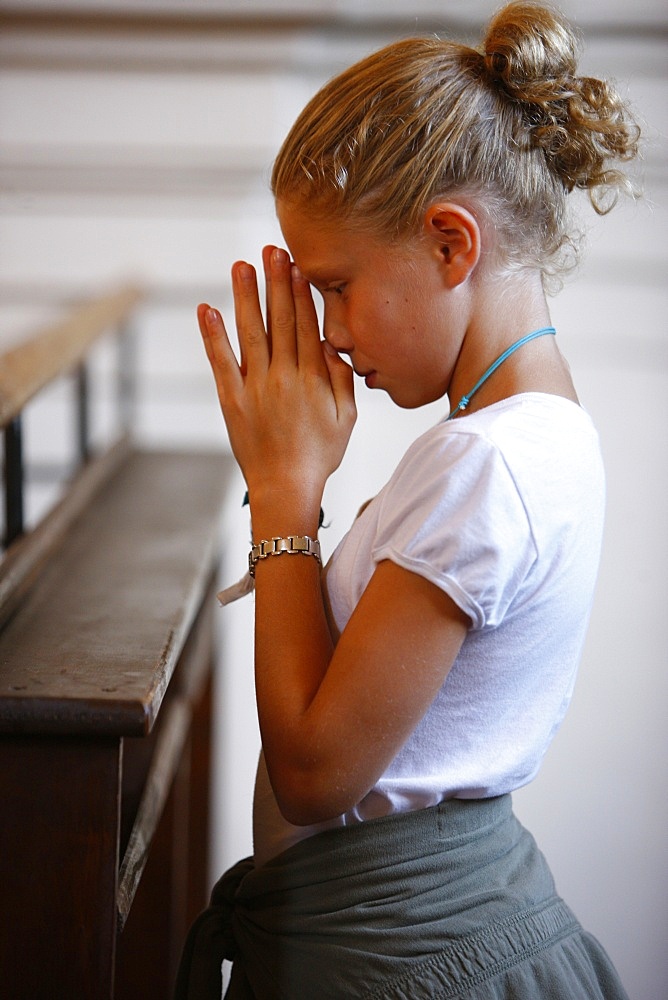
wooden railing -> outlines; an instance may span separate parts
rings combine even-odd
[[[73,370],[82,363],[95,340],[111,329],[119,327],[126,321],[144,295],[138,287],[126,286],[101,297],[97,297],[83,304],[67,318],[40,331],[0,354],[0,426],[5,427],[37,393],[60,375]]]
[[[143,295],[139,288],[127,286],[85,303],[65,319],[40,331],[0,354],[0,423],[4,436],[4,468],[5,522],[3,536],[3,547],[7,548],[24,532],[24,470],[22,414],[24,409],[38,394],[58,377],[70,373],[75,374],[77,383],[77,447],[82,464],[90,458],[88,383],[86,357],[95,341],[112,330],[121,333],[126,322]],[[127,427],[131,403],[132,382],[122,364],[119,368],[119,409],[120,425]]]
[[[221,454],[144,452],[126,434],[94,455],[87,447],[85,374],[78,375],[80,466],[57,505],[29,530],[22,530],[20,496],[10,514],[9,544],[0,563],[0,869],[0,995],[20,1000],[42,996],[102,1000],[167,999],[171,994],[177,960],[189,922],[206,903],[212,673],[216,661],[213,624],[219,545],[219,516],[230,459]],[[1,355],[0,412],[10,450],[19,442],[18,461],[5,454],[6,492],[21,492],[20,420],[24,409],[53,378],[86,369],[88,351],[100,336],[123,325],[141,296],[136,289],[123,289],[82,306],[71,317]]]

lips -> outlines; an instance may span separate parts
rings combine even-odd
[[[368,370],[366,371],[354,369],[356,375],[364,380],[368,387],[372,387],[377,377],[377,372],[374,370]]]

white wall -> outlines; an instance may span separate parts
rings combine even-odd
[[[0,341],[15,338],[79,297],[125,277],[144,281],[152,293],[137,315],[140,402],[137,437],[151,447],[227,447],[194,320],[195,303],[208,298],[229,311],[228,266],[241,255],[257,262],[262,243],[279,238],[266,182],[273,153],[300,107],[326,76],[391,36],[438,26],[434,3],[276,4],[273,20],[225,19],[236,7],[246,14],[262,4],[209,4],[217,16],[198,22],[201,4],[136,4],[136,10],[190,9],[190,17],[77,21],[52,16],[67,4],[50,4],[50,17],[30,17],[31,3],[0,5],[0,188]],[[572,0],[567,6],[588,29],[584,69],[616,75],[647,119],[646,202],[621,207],[605,221],[588,214],[590,251],[580,274],[554,301],[553,316],[582,397],[600,428],[609,478],[608,521],[600,583],[574,704],[537,780],[515,796],[518,813],[538,836],[566,899],[612,954],[634,1000],[655,1000],[668,994],[665,806],[666,599],[666,443],[668,380],[666,325],[665,12],[654,0],[627,5]],[[215,872],[250,849],[250,798],[258,741],[252,686],[252,602],[220,611],[221,664],[218,695],[216,811],[214,819]],[[322,536],[330,552],[361,502],[377,490],[408,442],[443,411],[439,405],[414,414],[395,410],[385,397],[361,391],[360,418],[343,466],[328,488],[324,506],[332,525]],[[30,412],[29,454],[42,462],[62,453],[68,388],[62,385]],[[248,518],[240,506],[243,485],[239,478],[232,488],[223,524],[224,583],[242,574],[247,552]],[[468,38],[496,4],[480,1],[446,7]],[[301,9],[302,20],[282,21],[277,10]],[[399,19],[390,24],[370,17],[379,11]],[[315,15],[330,11],[331,20],[319,24]]]

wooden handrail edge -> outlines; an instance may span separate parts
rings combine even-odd
[[[162,814],[178,767],[186,740],[192,716],[192,705],[184,698],[177,698],[167,709],[165,713],[137,814],[120,868],[117,895],[118,930],[122,930],[133,902],[134,896],[146,863],[149,849]]]
[[[124,321],[144,296],[143,290],[136,286],[128,285],[85,302],[64,319],[43,329],[27,339],[0,354],[0,427],[6,426],[40,390],[57,377],[75,368],[82,360],[93,342],[101,335]]]

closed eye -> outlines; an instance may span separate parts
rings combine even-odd
[[[343,294],[343,292],[346,286],[344,282],[343,284],[330,286],[325,288],[323,294],[331,293],[339,295]]]

